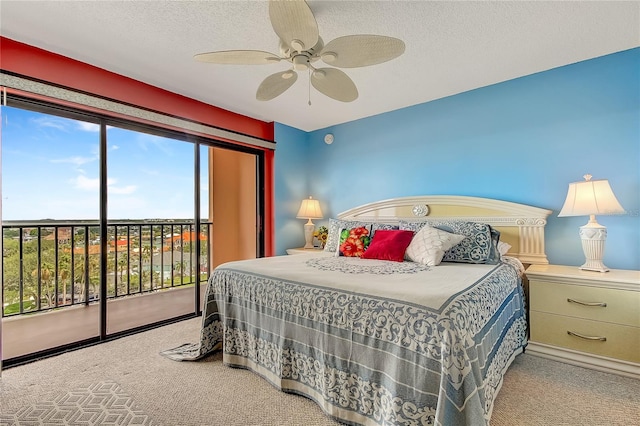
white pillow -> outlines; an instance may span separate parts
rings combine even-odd
[[[414,236],[405,253],[408,260],[430,266],[436,266],[440,264],[445,252],[466,238],[464,235],[453,234],[430,226],[425,224]]]
[[[512,246],[510,244],[500,241],[497,244],[497,249],[501,256],[502,256],[506,255],[509,250],[510,250]]]

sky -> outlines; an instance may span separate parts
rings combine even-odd
[[[47,219],[64,220],[99,220],[99,125],[21,109],[3,106],[1,111],[2,201],[2,219],[7,221]],[[114,127],[107,127],[107,188],[108,193],[107,214],[109,220],[128,219],[193,219],[194,192],[193,177],[194,169],[194,144]],[[201,178],[201,215],[205,219],[208,196],[206,182]],[[207,176],[207,148],[201,147],[201,176]]]

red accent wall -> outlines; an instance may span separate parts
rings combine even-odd
[[[119,101],[237,132],[272,141],[274,137],[274,122],[268,123],[238,114],[128,78],[97,67],[0,36],[0,67],[4,70]]]
[[[274,176],[275,164],[275,153],[271,150],[265,151],[265,175],[264,179],[265,191],[264,197],[265,197],[264,207],[265,215],[264,227],[265,243],[265,256],[273,256],[275,253],[275,180]]]
[[[0,36],[0,69],[32,78],[114,100],[232,131],[271,141],[274,141],[274,122],[268,123],[232,112],[180,95],[147,84],[70,58]],[[266,149],[265,177],[265,218],[266,230],[265,253],[268,257],[274,253],[273,222],[273,152]]]

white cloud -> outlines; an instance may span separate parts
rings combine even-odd
[[[75,188],[82,190],[88,190],[97,191],[99,188],[99,178],[92,179],[87,177],[83,175],[79,175],[71,182],[75,184]]]
[[[51,117],[45,116],[47,117],[42,117],[34,118],[30,121],[41,127],[47,127],[54,128],[60,130],[67,131],[67,121],[59,118]]]
[[[139,148],[145,151],[161,151],[166,155],[171,156],[172,154],[171,144],[176,142],[175,141],[171,141],[166,138],[154,135],[142,134],[138,134],[136,140]]]
[[[108,184],[108,192],[111,194],[119,194],[117,195],[126,194],[131,194],[137,190],[137,186],[135,185],[128,185],[123,187],[119,187]]]
[[[76,188],[85,191],[99,191],[99,178],[89,178],[83,175],[78,175],[72,182]],[[108,178],[107,183],[108,193],[111,195],[126,195],[134,193],[137,189],[137,185],[117,186],[117,179],[112,178]]]
[[[77,125],[79,129],[83,131],[94,132],[99,132],[100,128],[98,124],[80,121],[76,121]]]
[[[87,157],[77,156],[74,156],[70,157],[50,160],[51,163],[69,163],[78,166],[98,160],[97,159],[97,157]]]

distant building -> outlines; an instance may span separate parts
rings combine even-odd
[[[179,248],[185,243],[189,243],[196,240],[195,231],[188,231],[188,230],[181,233],[175,234],[165,238],[165,250],[170,250],[173,244],[173,248]],[[207,237],[205,233],[200,233],[200,241],[206,241]]]
[[[58,228],[57,239],[59,244],[70,244],[72,240],[71,229],[72,228]],[[49,235],[46,236],[42,239],[46,240],[51,241],[55,240],[55,232],[54,232]]]
[[[109,247],[110,251],[114,250],[114,247],[117,252],[123,251],[127,251],[129,247],[129,240],[125,238],[121,238],[115,241],[109,241]]]

